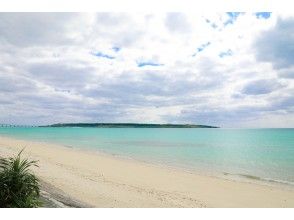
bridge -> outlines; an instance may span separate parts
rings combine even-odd
[[[36,126],[26,125],[19,125],[5,124],[0,124],[0,128],[5,128],[20,127],[34,127]]]

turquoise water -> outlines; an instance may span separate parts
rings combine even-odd
[[[294,129],[215,129],[155,128],[0,128],[0,135],[5,136],[22,139],[26,139],[61,144],[70,147],[91,149],[130,158],[171,166],[192,170],[203,171],[213,173],[236,175],[254,179],[260,179],[294,184]]]

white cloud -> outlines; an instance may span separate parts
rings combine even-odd
[[[224,25],[230,17],[225,13],[198,15],[194,13],[163,13],[153,14],[121,13],[100,13],[96,14],[70,13],[0,13],[0,123],[35,124],[43,124],[61,122],[160,122],[212,124],[222,126],[274,127],[281,126],[293,127],[293,94],[294,94],[292,57],[286,55],[292,52],[293,38],[293,19],[273,13],[269,19],[257,19],[254,13],[241,14],[230,24]],[[161,64],[159,65],[138,65],[138,63]],[[285,42],[289,47],[281,47]],[[269,122],[268,117],[275,119]]]

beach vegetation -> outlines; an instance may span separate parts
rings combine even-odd
[[[31,170],[32,167],[38,167],[37,161],[26,159],[21,158],[22,149],[17,155],[13,157],[3,158],[0,157],[0,207],[5,208],[30,208],[37,207],[41,205],[39,198],[40,191],[39,182],[38,178],[34,174]]]

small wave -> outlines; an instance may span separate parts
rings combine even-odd
[[[266,178],[263,178],[265,179],[261,179],[269,182],[280,183],[294,186],[294,182],[287,181],[283,180],[278,180]]]
[[[74,146],[68,145],[62,145],[67,148],[72,148],[70,149],[74,148]]]
[[[235,174],[224,172],[222,173],[227,176],[229,175],[232,176],[236,176],[252,180],[256,181],[269,182],[269,183],[284,184],[294,186],[294,182],[283,180],[273,179],[269,178],[265,178],[253,175],[247,174]]]
[[[249,179],[258,180],[262,180],[262,178],[257,176],[246,174],[236,174],[238,175]]]

